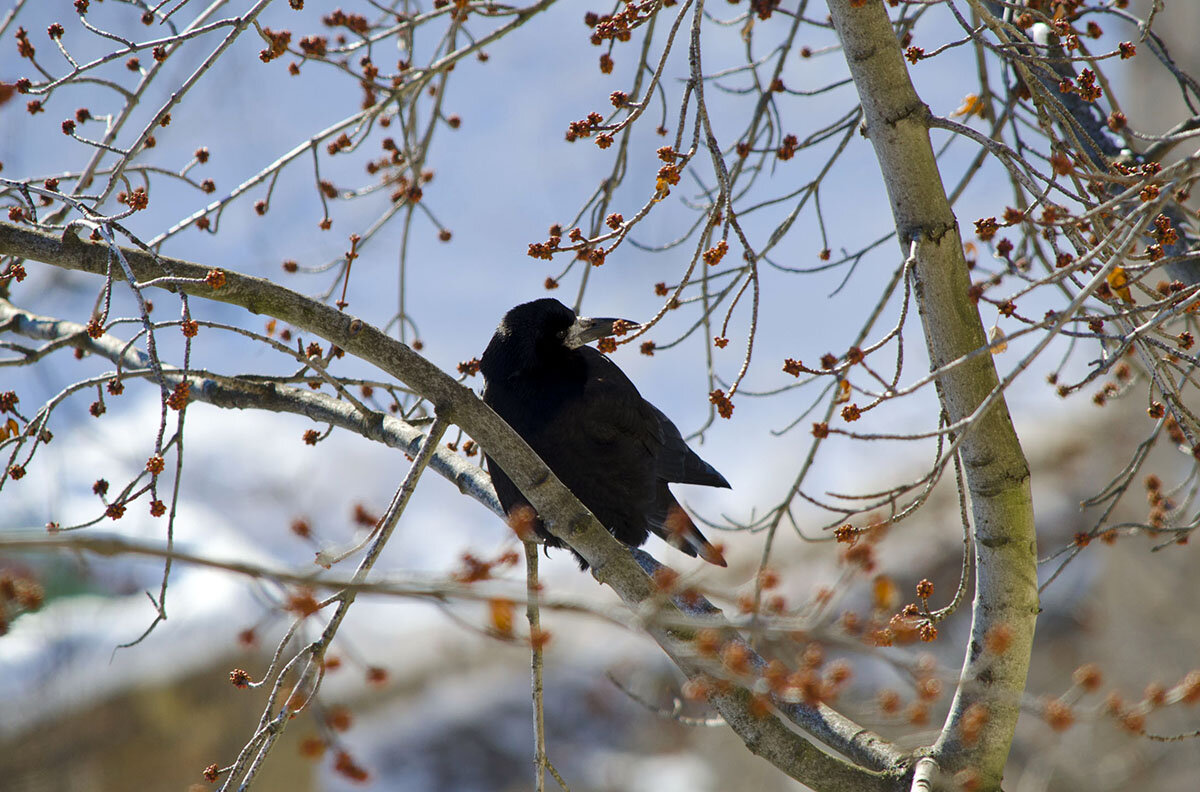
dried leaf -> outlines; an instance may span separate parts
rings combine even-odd
[[[835,404],[841,404],[849,402],[851,397],[851,387],[849,381],[844,379],[839,382],[837,392],[834,401]]]
[[[872,589],[874,604],[876,610],[889,611],[895,608],[899,600],[899,589],[893,580],[885,575],[879,575],[874,580]]]
[[[514,603],[510,600],[499,598],[489,601],[490,620],[495,630],[504,637],[511,637],[513,633],[514,613]]]
[[[1132,303],[1133,299],[1128,284],[1128,277],[1126,272],[1123,267],[1117,266],[1107,275],[1106,280],[1113,291],[1126,303]]]
[[[991,347],[991,353],[994,355],[1001,354],[1007,350],[1007,343],[1004,339],[1007,337],[997,324],[991,330],[989,334],[989,343]]]
[[[973,115],[984,117],[986,111],[985,104],[979,95],[973,94],[968,94],[963,100],[963,104],[950,114],[953,117],[969,117]]]

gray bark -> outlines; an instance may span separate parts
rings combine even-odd
[[[700,673],[702,666],[692,644],[694,630],[670,626],[688,622],[677,603],[663,597],[630,551],[601,526],[515,432],[468,389],[409,348],[364,321],[268,281],[224,269],[225,285],[215,290],[203,281],[210,267],[122,247],[121,252],[139,283],[172,275],[177,281],[158,280],[157,286],[181,290],[189,295],[239,305],[319,336],[383,370],[432,402],[438,415],[462,427],[506,470],[555,534],[586,558],[597,581],[610,586],[629,607],[650,617],[646,630],[689,676]],[[805,708],[801,714],[812,733],[852,761],[826,753],[800,735],[785,718],[787,710],[758,715],[745,688],[734,686],[727,692],[716,692],[709,701],[751,750],[803,784],[831,792],[882,792],[899,788],[907,771],[907,761],[890,744],[827,708]],[[0,254],[39,261],[61,268],[107,275],[111,252],[106,245],[82,241],[69,233],[63,238],[0,221]],[[122,268],[112,267],[119,279]]]
[[[1001,392],[992,356],[979,355],[937,378],[938,394],[949,421],[954,424],[985,408],[973,418],[960,447],[971,501],[977,562],[971,636],[951,710],[930,755],[944,772],[974,771],[986,789],[998,789],[1015,730],[1019,702],[1025,686],[1038,607],[1035,536],[1028,466]],[[906,256],[915,244],[914,290],[934,371],[987,345],[977,308],[968,300],[969,277],[957,222],[942,183],[928,133],[929,111],[912,86],[899,44],[882,2],[867,2],[856,8],[850,0],[830,0],[829,8],[863,107],[866,132],[874,147],[888,191],[900,244]],[[972,703],[985,707],[989,717],[977,740],[968,746],[961,738],[961,719]],[[986,651],[985,635],[994,630],[1006,630],[1011,638],[1007,650],[996,655]]]

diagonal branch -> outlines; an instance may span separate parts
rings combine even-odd
[[[649,605],[658,608],[668,622],[685,619],[676,602],[666,601],[632,553],[599,524],[518,435],[468,389],[409,348],[364,321],[266,280],[224,270],[224,284],[216,290],[203,280],[210,269],[195,263],[153,255],[142,250],[121,248],[135,278],[199,297],[241,306],[253,312],[265,314],[319,336],[390,374],[433,403],[437,415],[461,426],[506,470],[552,531],[587,560],[596,579],[609,586],[635,611]],[[808,709],[802,715],[816,726],[815,735],[851,759],[852,763],[818,749],[774,713],[763,714],[746,688],[734,687],[714,693],[709,701],[753,751],[796,779],[828,790],[868,792],[889,789],[906,770],[902,755],[886,742],[829,709]],[[61,237],[0,221],[0,254],[35,260],[61,268],[107,275],[108,246],[81,240],[71,234]],[[648,632],[689,676],[701,672],[691,630],[650,625]]]
[[[292,663],[298,663],[303,657],[303,667],[296,682],[292,686],[292,694],[272,717],[276,699],[274,694],[269,698],[261,719],[259,728],[242,750],[233,766],[229,768],[219,792],[228,792],[236,782],[239,790],[248,789],[268,755],[291,720],[317,694],[324,674],[326,653],[358,593],[356,589],[346,588],[333,598],[338,603],[319,639],[306,646]],[[449,424],[445,417],[438,413],[387,511],[376,528],[375,538],[352,577],[354,583],[364,582],[392,534],[412,495],[423,471],[427,467]],[[281,672],[276,678],[275,691],[281,690],[290,675]]]

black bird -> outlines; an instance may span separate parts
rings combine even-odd
[[[615,537],[629,546],[643,545],[650,530],[684,552],[720,566],[727,565],[719,550],[707,541],[668,489],[669,481],[729,488],[727,480],[686,445],[678,429],[662,412],[645,400],[620,368],[599,351],[585,344],[611,334],[616,320],[580,317],[556,299],[544,298],[516,306],[504,316],[479,363],[485,379],[484,401],[529,444],[542,460]],[[498,465],[485,456],[499,500],[507,515],[530,503]],[[534,528],[551,548],[563,543],[547,531],[539,517]],[[582,570],[588,564],[579,557]]]

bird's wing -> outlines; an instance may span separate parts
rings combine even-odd
[[[617,365],[596,350],[585,348],[588,365],[588,402],[604,406],[596,411],[594,424],[609,415],[622,421],[621,431],[639,437],[654,460],[655,477],[661,481],[730,488],[730,484],[716,469],[698,456],[686,443],[677,427],[663,412],[641,396],[634,385]]]
[[[699,457],[685,442],[679,430],[668,417],[652,404],[644,400],[644,404],[649,408],[656,423],[660,446],[656,455],[656,471],[658,476],[662,481],[730,488],[728,481],[712,466]]]
[[[588,446],[599,462],[610,455],[614,463],[645,469],[647,481],[654,470],[656,452],[661,443],[657,422],[648,419],[645,408],[649,406],[626,375],[608,358],[592,348],[586,347],[580,350],[586,365],[586,374],[583,380],[583,391],[579,398],[568,400],[563,410],[570,413],[570,420],[561,422],[569,425],[588,441]]]

